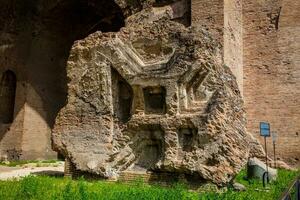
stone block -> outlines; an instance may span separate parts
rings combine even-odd
[[[251,179],[252,178],[264,179],[263,178],[263,174],[268,171],[267,170],[266,164],[256,158],[250,158],[247,165],[247,177]],[[270,167],[268,167],[269,180],[272,181],[276,180],[277,178],[277,170]]]

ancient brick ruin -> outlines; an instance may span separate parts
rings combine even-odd
[[[238,0],[229,1],[219,0],[145,0],[137,1],[117,0],[113,1],[95,0],[62,0],[48,1],[34,0],[29,3],[17,1],[0,1],[0,72],[1,76],[0,91],[0,160],[57,158],[57,151],[70,160],[76,169],[110,178],[117,178],[122,171],[148,171],[191,175],[220,184],[228,182],[244,164],[249,155],[262,155],[261,148],[254,137],[259,139],[258,121],[269,121],[279,136],[278,147],[279,158],[291,164],[299,165],[300,145],[299,80],[299,39],[300,5],[298,1],[282,0],[260,2],[253,0],[246,1]]]

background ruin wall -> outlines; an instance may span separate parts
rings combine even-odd
[[[241,93],[243,93],[243,46],[242,29],[243,25],[242,18],[242,0],[213,0],[209,1],[205,0],[193,0],[191,4],[192,6],[192,25],[196,26],[198,25],[205,26],[219,41],[223,46],[223,55],[225,64],[231,69],[233,73],[236,77]]]
[[[292,0],[249,0],[245,1],[237,0],[232,1],[226,0],[214,0],[210,1],[202,0],[194,0],[192,3],[192,25],[205,25],[208,30],[212,31],[224,46],[224,61],[231,69],[236,76],[245,101],[245,106],[248,122],[247,129],[251,133],[263,143],[263,139],[259,136],[259,121],[267,121],[271,123],[271,130],[277,133],[278,137],[277,146],[277,152],[280,158],[291,164],[295,164],[299,165],[300,153],[300,98],[300,2]],[[272,140],[268,139],[268,151],[273,153]]]
[[[271,129],[279,135],[277,146],[281,158],[295,164],[299,164],[300,154],[300,98],[300,2],[293,0],[202,0],[191,0],[192,25],[204,25],[215,35],[224,46],[224,61],[230,67],[237,78],[239,85],[244,97],[248,121],[248,131],[260,140],[258,129],[258,121],[270,121]],[[31,19],[23,12],[30,10],[24,5],[19,5],[19,9],[23,6],[22,16],[11,23],[7,23],[10,17],[14,18],[16,13],[11,12],[8,2],[1,1],[0,38],[0,74],[9,69],[14,71],[17,77],[14,117],[13,123],[0,125],[0,156],[19,157],[25,159],[49,158],[55,155],[51,150],[50,137],[51,126],[54,122],[55,115],[64,104],[65,98],[65,64],[72,41],[66,41],[66,32],[51,29],[30,23]]]
[[[271,123],[271,129],[277,133],[278,137],[277,148],[277,152],[281,158],[292,164],[300,163],[300,83],[300,1],[290,0],[276,0],[262,1],[252,0],[243,2],[244,38],[244,91],[245,107],[247,112],[248,124],[247,128],[253,135],[259,138],[263,141],[259,136],[258,125],[259,121],[267,121]],[[268,145],[269,147],[269,152],[272,152],[271,138]]]

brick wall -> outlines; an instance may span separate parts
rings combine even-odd
[[[259,136],[259,121],[270,121],[272,131],[276,131],[279,136],[277,146],[279,156],[284,160],[292,164],[300,164],[300,100],[300,7],[300,1],[286,0],[281,1],[277,0],[263,1],[251,0],[249,1],[244,1],[243,7],[244,41],[244,95],[248,121],[248,129],[253,135],[262,140]],[[268,145],[271,152],[271,138]]]
[[[17,80],[14,114],[14,121],[10,124],[0,124],[0,159],[51,159],[56,158],[56,152],[52,151],[51,146],[51,130],[57,113],[64,104],[66,97],[66,78],[65,65],[69,50],[72,43],[64,37],[52,30],[41,31],[42,27],[38,27],[39,23],[33,24],[26,14],[27,8],[18,4],[20,8],[25,9],[22,17],[17,16],[16,12],[22,12],[17,10],[12,9],[13,5],[0,6],[0,11],[5,11],[11,14],[10,24],[7,19],[0,22],[0,75],[7,70],[11,70],[16,74]]]
[[[192,25],[201,25],[203,26],[213,34],[216,39],[218,39],[223,45],[224,15],[224,0],[192,0],[191,2],[191,6],[192,14],[191,12],[192,21]]]
[[[242,22],[242,5],[241,0],[199,0],[191,0],[192,18],[192,26],[203,26],[207,30],[211,32],[214,37],[224,46],[223,51],[224,61],[226,65],[230,67],[237,79],[241,92],[243,91],[243,53]]]
[[[17,35],[1,31],[0,32],[0,70],[0,77],[7,70],[12,70],[16,75],[17,83],[16,88],[16,92],[14,106],[14,119],[13,123],[6,124],[0,123],[0,159],[17,159],[20,157],[23,128],[24,114],[24,107],[23,107],[26,97],[26,87],[25,74],[22,67],[22,63],[24,63],[26,52],[21,49],[29,44],[21,39],[18,39]]]
[[[300,154],[300,130],[300,80],[300,66],[299,62],[300,58],[300,30],[299,26],[300,22],[300,1],[288,0],[264,0],[260,1],[254,0],[245,1],[214,0],[210,1],[204,0],[192,0],[192,25],[201,25],[207,28],[224,46],[224,61],[231,69],[237,78],[241,90],[244,96],[248,122],[247,129],[256,137],[262,141],[259,135],[259,121],[267,121],[271,123],[272,130],[277,132],[279,136],[278,141],[278,152],[280,157],[284,160],[292,164],[300,164],[299,160]],[[268,145],[272,151],[270,140]]]

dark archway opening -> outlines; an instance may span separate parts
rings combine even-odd
[[[61,108],[63,108],[67,100],[67,83],[68,81],[66,68],[67,62],[72,45],[76,40],[80,40],[97,31],[106,32],[118,32],[125,24],[125,18],[123,15],[122,11],[114,1],[96,0],[66,0],[64,1],[60,1],[53,9],[47,10],[42,14],[42,20],[43,24],[46,28],[43,35],[41,33],[42,40],[38,41],[43,47],[44,40],[53,44],[53,48],[51,50],[51,45],[47,47],[45,45],[45,53],[50,55],[46,52],[50,51],[53,56],[53,62],[49,63],[46,55],[44,58],[48,66],[45,68],[40,68],[40,65],[32,65],[33,69],[29,71],[37,71],[41,74],[47,74],[52,76],[47,77],[46,80],[36,76],[31,79],[36,87],[37,88],[42,85],[46,86],[42,90],[47,91],[47,95],[42,91],[39,93],[43,96],[44,106],[47,111],[47,121],[50,127],[53,128],[57,115]],[[132,99],[119,96],[120,101],[129,106],[120,108],[122,108],[118,114],[121,121],[126,122],[130,116],[130,107]],[[126,82],[119,80],[118,89],[127,88]],[[61,160],[63,156],[59,154]],[[35,50],[40,51],[40,49]]]
[[[0,108],[1,121],[8,123],[12,122],[13,115],[17,116],[26,103],[26,107],[30,108],[21,113],[23,119],[15,122],[26,124],[26,129],[18,129],[18,124],[14,124],[7,129],[0,130],[1,141],[8,143],[2,138],[17,137],[19,144],[8,144],[21,150],[23,156],[19,159],[55,158],[56,153],[51,151],[51,130],[54,126],[56,117],[61,109],[65,106],[67,99],[67,86],[68,80],[66,66],[70,51],[75,41],[86,37],[90,34],[97,31],[108,32],[113,32],[117,31],[124,26],[124,17],[121,9],[114,1],[98,0],[73,0],[43,1],[31,0],[26,2],[17,0],[18,1],[0,1],[0,10],[2,11],[9,7],[9,16],[4,16],[4,20],[0,20],[1,25],[0,30],[14,36],[9,45],[13,47],[7,56],[7,63],[14,66],[14,70],[18,76],[21,86],[17,88],[17,94],[23,97],[18,99],[14,112],[13,104],[8,104],[11,106],[4,106],[6,103],[1,102]],[[12,102],[15,86],[9,81],[2,84],[4,88],[9,88],[4,85],[10,85],[11,90],[5,89],[9,91],[5,102]],[[2,80],[13,80],[12,76],[5,76]],[[24,138],[31,142],[25,143],[21,142]],[[10,113],[9,115],[1,113]],[[11,148],[6,146],[2,148]]]
[[[14,107],[15,103],[16,83],[16,77],[15,73],[9,70],[6,70],[2,75],[0,86],[0,122],[7,124],[12,123],[14,118]]]
[[[57,114],[66,103],[67,97],[67,83],[68,81],[66,69],[67,61],[72,46],[75,41],[86,37],[90,34],[97,31],[106,32],[115,32],[125,25],[123,12],[114,1],[97,0],[67,0],[63,1],[59,1],[55,4],[50,6],[45,3],[45,5],[40,5],[41,9],[37,8],[38,5],[32,5],[37,7],[33,8],[34,12],[32,17],[34,21],[32,36],[31,56],[29,59],[28,70],[28,81],[38,96],[42,98],[43,104],[43,110],[39,113],[46,113],[46,120],[50,127],[53,128]],[[28,102],[31,106],[35,107],[35,99],[32,99],[32,103]]]
[[[43,20],[47,25],[50,29],[55,30],[56,29],[66,35],[65,39],[70,40],[73,44],[74,40],[82,39],[86,37],[90,34],[97,31],[106,32],[115,32],[125,25],[125,18],[120,8],[114,1],[96,0],[68,0],[59,2],[56,6],[51,9],[45,9],[45,12],[42,16]]]

